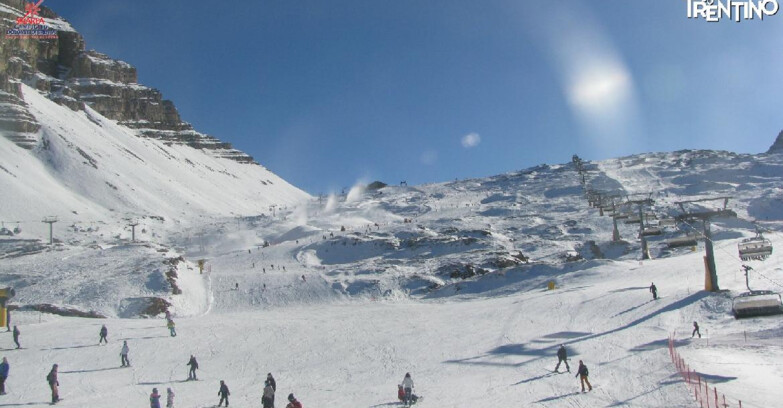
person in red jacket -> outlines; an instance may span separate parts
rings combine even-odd
[[[289,404],[287,404],[286,408],[302,408],[302,404],[296,399],[292,393],[288,395]]]

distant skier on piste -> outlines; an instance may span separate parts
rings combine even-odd
[[[171,387],[167,388],[167,399],[166,407],[169,408],[173,408],[174,406],[174,400],[175,394],[172,389]]]
[[[127,342],[128,341],[124,339],[122,348],[120,353],[121,359],[121,367],[129,367],[130,365],[128,357],[129,352],[129,348]]]
[[[698,323],[695,321],[694,320],[693,325],[694,328],[692,334],[692,338],[696,335],[698,335],[699,338],[701,338],[701,336]]]
[[[410,373],[406,373],[404,378],[401,384],[403,388],[405,393],[405,397],[403,403],[406,405],[412,405],[417,401],[418,397],[415,396],[413,392],[414,388],[414,383]]]
[[[227,386],[224,381],[225,380],[220,380],[220,387],[218,393],[219,397],[220,395],[220,400],[218,406],[220,408],[225,400],[226,407],[230,406],[229,405],[229,400],[228,398],[230,394],[230,392]]]
[[[53,364],[52,368],[46,378],[51,390],[51,394],[52,404],[54,404],[60,400],[59,395],[58,368],[58,364]]]
[[[581,388],[582,392],[585,392],[585,383],[587,384],[589,392],[593,389],[588,379],[589,372],[588,369],[581,359],[579,362],[579,366],[576,377],[579,377],[580,379]]]
[[[158,392],[158,388],[153,388],[152,392],[150,395],[150,408],[161,408],[160,404],[160,400],[161,396]]]
[[[13,340],[16,345],[17,350],[18,349],[21,348],[19,341],[19,338],[20,332],[17,326],[15,324],[12,332],[13,336]]]
[[[570,372],[570,368],[568,363],[567,360],[567,351],[565,347],[561,343],[561,345],[557,352],[558,362],[554,371],[557,372],[561,363],[565,363],[566,368],[568,372]]]
[[[263,391],[262,400],[262,408],[274,408],[274,395],[275,391],[271,383],[267,380],[265,382],[265,386]]]
[[[652,293],[654,301],[658,299],[657,291],[657,287],[653,284],[655,283],[651,283],[651,287],[650,285],[649,290]]]
[[[302,404],[297,400],[293,394],[294,393],[288,394],[288,398],[289,404],[287,404],[286,408],[303,408]]]
[[[10,365],[9,364],[6,357],[3,357],[2,361],[0,364],[0,395],[6,395],[5,386],[5,382],[9,374]]]
[[[99,333],[100,337],[99,340],[99,344],[100,346],[101,342],[105,342],[107,344],[108,342],[107,338],[108,330],[105,325],[102,325],[102,326]]]
[[[176,337],[177,335],[175,328],[175,324],[173,320],[172,319],[168,319],[167,322],[167,327],[170,331],[170,336],[172,337]]]
[[[196,373],[197,368],[198,370],[198,364],[196,358],[192,355],[191,354],[189,361],[186,365],[190,367],[188,376],[188,380],[197,380]]]

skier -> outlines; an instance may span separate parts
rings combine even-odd
[[[121,367],[129,367],[130,365],[128,358],[129,348],[127,344],[127,340],[125,340],[122,347],[120,355],[121,355]]]
[[[567,361],[567,351],[565,347],[561,343],[561,345],[557,352],[558,362],[554,371],[558,373],[559,365],[564,362],[568,372],[570,373],[570,368]]]
[[[17,326],[15,325],[14,324],[13,335],[13,339],[17,349],[21,348],[19,341],[19,338],[20,332]]]
[[[166,407],[169,408],[173,408],[174,406],[174,399],[175,395],[172,389],[170,388],[171,387],[167,388],[167,399]]]
[[[585,392],[584,386],[587,382],[589,392],[593,389],[588,379],[589,372],[588,369],[580,359],[579,363],[579,367],[576,376],[580,378],[581,387],[583,392]]]
[[[276,382],[271,373],[268,373],[266,381],[269,382],[269,383],[274,391],[276,391]]]
[[[692,338],[696,335],[698,335],[699,338],[701,338],[701,335],[699,330],[699,326],[697,322],[695,321],[694,320],[693,325],[694,329],[692,333]]]
[[[222,406],[223,402],[224,400],[227,408],[229,406],[229,402],[228,397],[230,394],[229,390],[227,386],[222,379],[221,381],[220,379],[220,388],[218,394],[221,397],[219,402],[218,407]]]
[[[265,386],[263,391],[262,402],[262,408],[274,408],[274,394],[275,390],[269,380],[265,381]]]
[[[405,395],[404,404],[411,405],[414,401],[413,391],[414,385],[413,381],[411,377],[410,373],[406,373],[401,385],[404,389]]]
[[[175,323],[174,322],[172,319],[168,319],[167,324],[167,326],[170,331],[170,336],[172,337],[176,337]]]
[[[186,365],[190,366],[189,374],[188,376],[188,380],[197,380],[196,373],[197,368],[198,370],[198,364],[195,357],[191,354],[189,362]]]
[[[405,402],[405,392],[403,386],[400,384],[398,384],[398,400],[402,403],[404,404]]]
[[[108,341],[107,338],[108,330],[105,325],[102,325],[102,329],[101,327],[99,334],[100,334],[99,342],[99,346],[103,340],[104,341],[105,341],[107,345]]]
[[[650,292],[652,293],[654,301],[655,299],[656,301],[658,297],[657,294],[657,287],[653,284],[655,283],[651,283],[651,285],[649,288]]]
[[[58,375],[58,364],[53,364],[52,368],[48,375],[47,375],[46,379],[50,387],[52,395],[52,404],[54,404],[60,400],[59,395],[59,391],[58,386],[59,388]]]
[[[292,393],[288,395],[289,404],[287,404],[286,408],[302,408],[302,404],[298,401]]]
[[[152,392],[150,395],[150,408],[161,408],[160,405],[160,400],[161,396],[158,392],[157,388],[153,388]]]
[[[5,382],[8,376],[10,367],[6,357],[3,357],[2,362],[0,365],[0,395],[6,395],[5,386]]]

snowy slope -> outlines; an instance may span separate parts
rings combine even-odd
[[[148,230],[134,246],[128,243],[129,232],[123,220],[81,221],[56,231],[64,242],[49,251],[25,231],[28,241],[1,239],[0,286],[17,286],[16,304],[51,303],[104,312],[108,320],[57,317],[35,312],[17,312],[13,318],[22,330],[23,350],[11,350],[10,335],[0,342],[13,367],[1,405],[44,405],[48,396],[43,377],[53,363],[61,364],[62,406],[137,406],[146,403],[151,387],[176,389],[178,407],[201,407],[215,405],[218,381],[225,379],[232,391],[232,406],[258,406],[265,374],[272,371],[278,380],[277,406],[293,391],[306,406],[378,407],[395,405],[396,386],[406,371],[412,373],[425,407],[506,406],[579,407],[697,407],[670,361],[667,337],[675,333],[678,350],[702,376],[745,407],[775,407],[783,396],[776,384],[783,374],[783,320],[779,317],[736,320],[730,315],[731,297],[744,290],[745,282],[737,255],[737,242],[762,227],[777,249],[768,261],[751,261],[753,288],[783,291],[783,234],[781,155],[736,155],[726,152],[690,151],[639,155],[591,164],[591,185],[630,193],[653,192],[656,208],[648,210],[663,218],[677,213],[676,201],[731,194],[730,206],[740,218],[713,221],[719,282],[724,293],[704,293],[703,242],[697,248],[665,249],[665,239],[700,225],[669,226],[663,236],[650,238],[652,260],[639,261],[638,224],[620,224],[621,243],[611,244],[611,220],[589,206],[572,165],[541,166],[494,177],[412,187],[388,187],[378,192],[364,192],[358,187],[348,195],[275,208],[274,214],[233,217],[217,210],[176,224],[146,218]],[[155,295],[172,302],[179,335],[171,339],[162,319],[122,319],[128,299]],[[595,391],[581,395],[576,378],[552,373],[558,345],[565,344],[571,356],[572,375],[580,358],[589,366]],[[180,256],[181,295],[170,295],[168,283],[153,279],[164,270],[163,259]],[[198,382],[184,382],[188,355],[196,354],[202,367]],[[119,339],[129,339],[133,368],[119,369]],[[110,328],[110,346],[95,346],[98,328],[105,322]],[[691,322],[699,321],[704,338],[690,340]],[[662,298],[653,302],[647,288],[654,281]],[[197,259],[207,260],[204,274],[198,274]],[[546,291],[547,282],[555,281],[557,290]],[[175,207],[166,195],[155,198]]]
[[[7,198],[0,202],[0,220],[5,221],[23,221],[27,226],[41,230],[40,220],[46,216],[58,216],[62,222],[81,221],[118,221],[123,218],[162,217],[168,222],[187,221],[206,215],[220,215],[225,216],[258,214],[269,210],[270,205],[293,205],[310,197],[263,167],[214,157],[201,150],[138,137],[130,130],[106,119],[88,107],[83,111],[74,112],[49,100],[31,88],[23,85],[24,97],[32,113],[41,125],[39,146],[31,151],[19,148],[5,138],[0,139],[0,189]]]

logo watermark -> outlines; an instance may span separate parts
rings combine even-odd
[[[45,20],[39,14],[41,9],[40,6],[44,0],[40,0],[36,3],[27,3],[25,6],[25,15],[16,19],[16,27],[6,30],[6,38],[15,38],[22,39],[26,38],[43,39],[57,39],[57,31],[47,25]]]
[[[686,0],[687,4],[687,18],[697,19],[702,18],[709,22],[718,22],[725,18],[738,22],[745,20],[749,20],[758,19],[763,20],[765,16],[772,16],[778,13],[780,6],[777,0]]]

